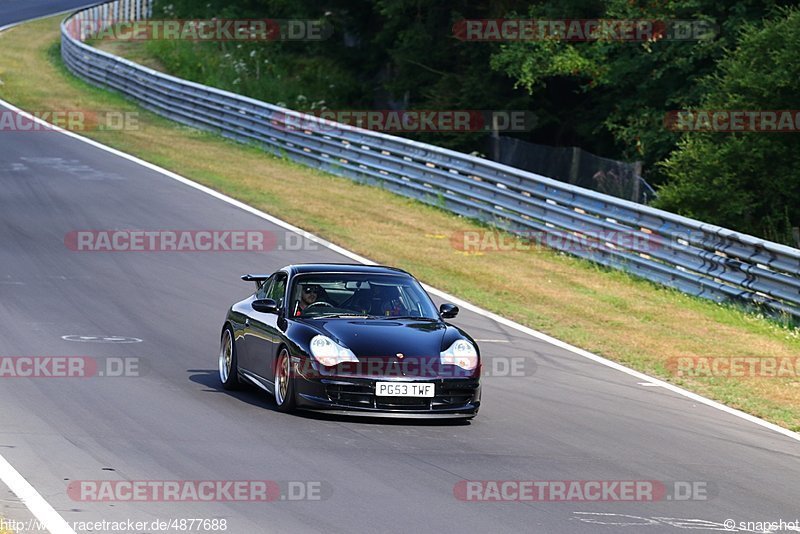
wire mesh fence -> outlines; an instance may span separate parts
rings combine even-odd
[[[500,136],[487,139],[485,154],[491,159],[500,163],[525,170],[567,183],[639,203],[646,204],[655,197],[655,191],[641,176],[641,163],[630,163],[601,157],[577,147],[560,147],[531,143],[515,138]]]

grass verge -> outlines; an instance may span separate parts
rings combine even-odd
[[[138,129],[122,131],[88,131],[84,135],[174,171],[288,221],[379,262],[407,269],[428,283],[516,321],[636,369],[661,378],[793,430],[800,430],[800,369],[790,378],[676,377],[670,365],[676,358],[699,357],[796,358],[800,353],[800,332],[729,306],[715,305],[585,261],[544,250],[467,254],[451,246],[451,236],[460,232],[485,230],[481,225],[374,187],[363,186],[266,155],[261,151],[178,125],[144,111],[115,94],[97,89],[71,76],[62,66],[58,49],[58,17],[25,24],[0,35],[0,97],[28,110],[110,110],[140,113]],[[157,66],[155,58],[146,58],[144,49],[115,50]]]

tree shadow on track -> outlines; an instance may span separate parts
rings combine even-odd
[[[449,426],[470,426],[472,421],[463,419],[428,419],[367,417],[354,415],[344,415],[330,414],[319,411],[298,410],[290,414],[281,414],[293,417],[298,417],[308,420],[313,420],[359,424],[412,427]],[[188,369],[187,373],[193,373],[188,377],[192,381],[207,387],[207,391],[217,393],[223,393],[243,402],[278,413],[276,406],[271,397],[264,391],[245,382],[241,389],[236,391],[225,390],[220,383],[218,369]]]

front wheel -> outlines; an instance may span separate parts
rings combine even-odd
[[[233,334],[230,326],[226,326],[222,334],[219,359],[219,375],[224,389],[229,390],[239,389],[240,385],[238,370],[238,363],[235,345],[233,338]]]
[[[294,381],[291,370],[291,358],[286,347],[282,348],[276,361],[275,374],[274,396],[278,411],[283,412],[289,412],[293,410],[295,406]]]

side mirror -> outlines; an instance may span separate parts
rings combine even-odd
[[[446,303],[441,305],[439,309],[440,315],[444,318],[453,318],[457,316],[459,312],[459,309],[455,304]]]
[[[275,300],[271,299],[259,299],[253,301],[251,305],[254,310],[263,313],[278,313],[278,306]]]

